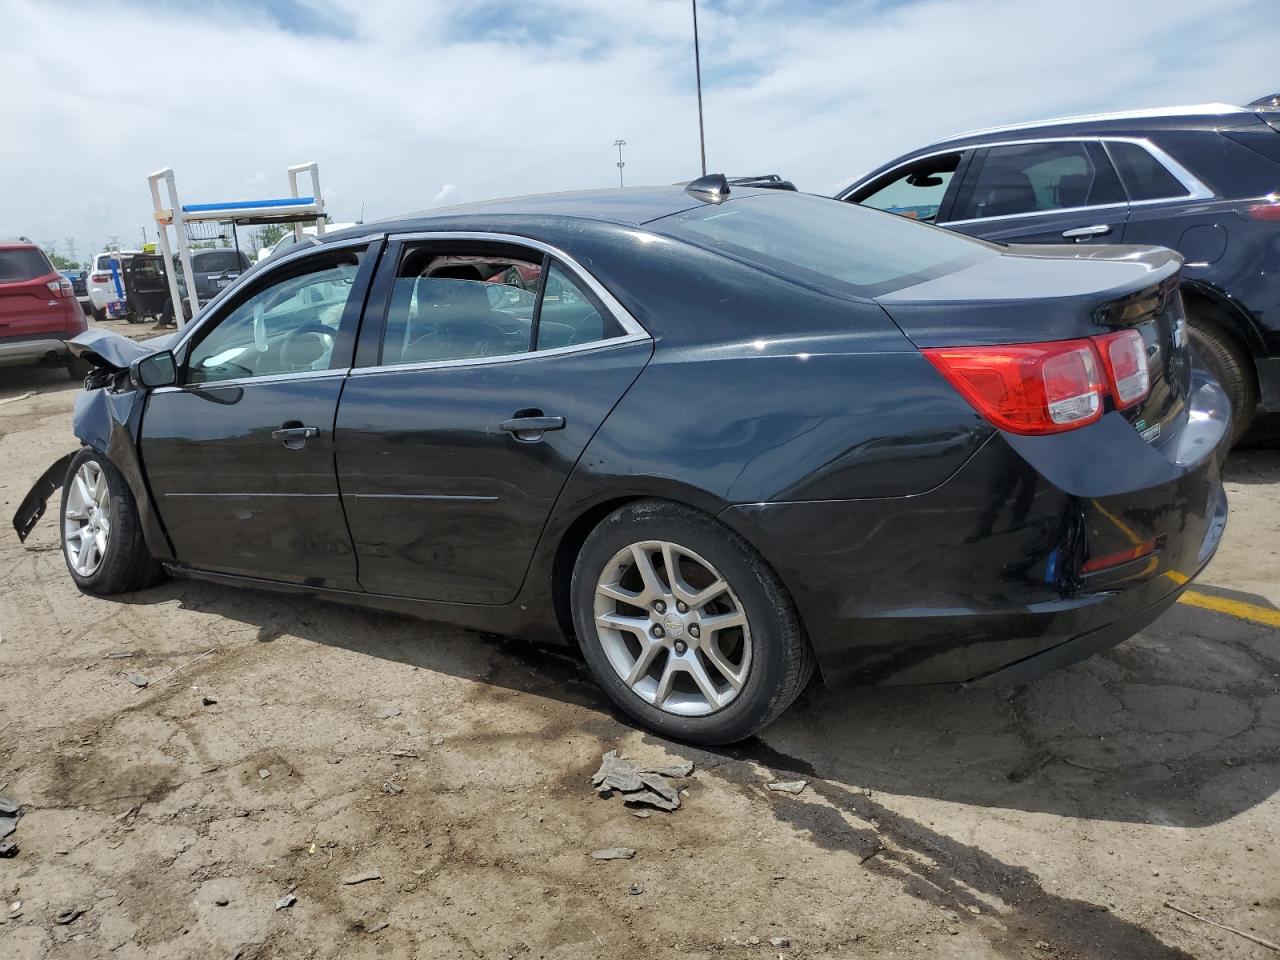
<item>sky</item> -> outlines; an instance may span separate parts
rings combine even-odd
[[[448,204],[537,192],[617,186],[615,139],[624,139],[627,185],[670,183],[697,177],[700,163],[690,0],[468,0],[126,0],[90,3],[53,0],[0,0],[0,236],[24,235],[66,254],[72,237],[80,260],[116,236],[128,246],[155,236],[146,174],[172,166],[183,203],[287,195],[286,167],[315,160],[334,221],[369,220]],[[737,175],[779,173],[812,193],[832,193],[902,152],[964,130],[1064,115],[1190,103],[1243,103],[1280,90],[1273,32],[1258,27],[1274,19],[1274,0],[704,0],[699,15],[708,171]]]

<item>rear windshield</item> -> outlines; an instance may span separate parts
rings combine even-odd
[[[647,224],[651,229],[805,282],[843,289],[860,296],[873,297],[943,275],[997,255],[996,248],[981,241],[854,204],[803,194],[774,192],[709,204]]]
[[[239,253],[233,250],[218,250],[216,251],[201,251],[193,254],[193,269],[202,272],[207,272],[243,269]]]
[[[38,248],[17,248],[15,249],[0,249],[0,282],[17,282],[30,280],[53,272],[50,263]]]

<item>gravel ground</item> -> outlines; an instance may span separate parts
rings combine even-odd
[[[0,861],[0,958],[343,957],[830,957],[1272,957],[1266,947],[1166,908],[1166,902],[1271,941],[1280,941],[1280,655],[1277,630],[1183,603],[1115,651],[1022,688],[813,689],[760,739],[723,752],[690,749],[635,730],[614,713],[573,655],[407,619],[181,580],[111,601],[80,596],[66,572],[50,517],[20,546],[7,520],[34,477],[75,443],[68,424],[74,389],[62,371],[0,371],[0,792],[24,805],[17,858]],[[1204,591],[1280,608],[1280,449],[1238,450],[1227,468],[1234,515]],[[608,749],[648,764],[693,760],[682,809],[638,819],[617,799],[597,799],[588,778]],[[767,790],[773,778],[811,781],[798,796]],[[593,849],[634,847],[633,859],[593,861]],[[382,879],[344,886],[340,879],[376,868]],[[151,678],[145,690],[128,682],[132,671]]]

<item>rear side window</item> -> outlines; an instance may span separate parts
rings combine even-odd
[[[597,302],[557,264],[552,264],[547,276],[538,318],[536,349],[541,350],[593,342],[621,336],[624,332],[616,319],[600,308]]]
[[[1096,162],[1086,144],[1078,141],[1065,141],[991,147],[979,153],[968,170],[951,220],[979,219],[1125,202],[1120,186],[1112,169]]]
[[[1114,162],[1130,200],[1135,201],[1185,197],[1189,192],[1185,186],[1156,159],[1152,154],[1139,144],[1119,141],[1106,142],[1106,148]]]
[[[978,240],[850,203],[808,195],[772,192],[705,205],[649,223],[648,228],[724,255],[806,283],[828,288],[835,286],[864,297],[872,297],[942,275],[997,255],[994,247]]]
[[[0,250],[0,282],[18,282],[30,280],[53,272],[53,268],[43,253],[39,249],[32,247]]]

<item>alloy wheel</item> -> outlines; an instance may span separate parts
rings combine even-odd
[[[641,699],[666,712],[683,716],[703,716],[724,708],[742,692],[752,663],[752,641],[746,610],[726,579],[705,558],[670,541],[642,541],[622,549],[606,564],[596,584],[594,606],[595,623],[602,649],[619,678]]]
[[[108,546],[111,529],[110,498],[107,479],[100,465],[88,459],[78,468],[68,491],[63,522],[63,535],[66,554],[72,567],[80,576],[87,577],[95,573],[101,564]]]

